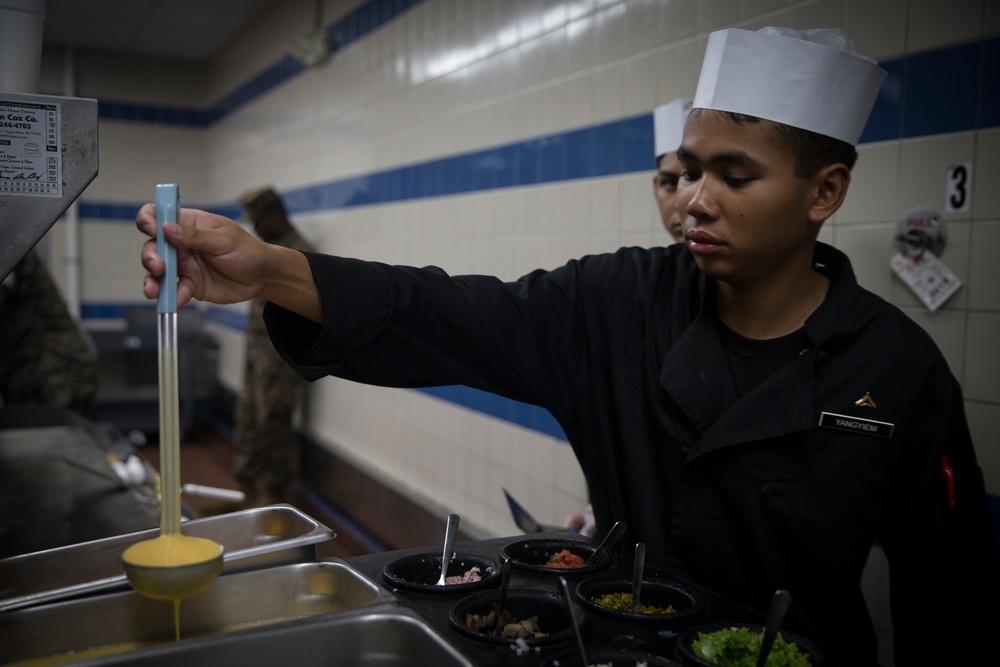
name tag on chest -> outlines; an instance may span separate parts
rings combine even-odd
[[[833,413],[821,412],[819,422],[820,427],[837,429],[886,438],[891,438],[894,428],[894,424]]]

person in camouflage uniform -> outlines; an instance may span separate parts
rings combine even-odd
[[[34,250],[29,250],[0,287],[0,404],[24,404],[58,406],[72,410],[89,419],[97,419],[95,402],[99,381],[99,356],[94,342],[79,322],[70,312],[57,286]]]
[[[293,463],[298,443],[292,420],[295,408],[305,382],[274,349],[263,321],[264,300],[254,299],[251,303],[246,339],[246,354],[243,387],[236,406],[235,423],[235,475],[247,497],[247,506],[260,506],[282,501],[293,472]],[[313,251],[312,247],[292,226],[282,199],[271,187],[249,191],[241,199],[246,219],[252,223],[256,234],[266,242],[303,251]]]

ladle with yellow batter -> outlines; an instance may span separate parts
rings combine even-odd
[[[178,622],[180,601],[208,589],[220,574],[223,563],[223,546],[211,540],[183,535],[181,531],[180,490],[180,448],[178,403],[177,322],[177,268],[176,249],[164,239],[162,227],[165,222],[175,222],[178,211],[178,189],[176,184],[159,184],[156,191],[157,251],[164,258],[166,269],[161,279],[157,307],[159,362],[161,530],[158,537],[133,544],[122,553],[125,572],[130,583],[141,594],[150,598],[174,601],[175,618]],[[176,627],[179,639],[179,622]]]

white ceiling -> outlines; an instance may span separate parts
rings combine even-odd
[[[43,41],[46,46],[72,45],[84,49],[123,55],[153,57],[186,62],[204,62],[216,55],[229,39],[275,0],[46,0],[46,12]]]

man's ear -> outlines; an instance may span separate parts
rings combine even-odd
[[[822,223],[834,214],[841,206],[845,198],[851,178],[851,171],[842,163],[834,163],[823,168],[811,179],[814,187],[809,217],[812,222]]]

